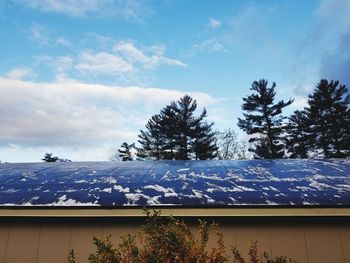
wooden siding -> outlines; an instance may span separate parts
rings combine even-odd
[[[305,263],[338,263],[345,263],[350,262],[350,223],[348,218],[317,218],[296,218],[292,219],[280,218],[255,218],[239,219],[233,218],[215,219],[221,226],[224,233],[226,247],[235,246],[245,254],[251,241],[257,240],[260,251],[265,250],[271,255],[276,256],[283,254]],[[102,237],[111,234],[113,242],[118,243],[120,236],[127,233],[134,234],[141,230],[143,220],[126,218],[110,219],[86,218],[76,219],[69,218],[53,219],[36,218],[26,219],[8,219],[0,219],[0,263],[15,263],[28,262],[39,263],[43,262],[58,263],[66,262],[68,251],[73,248],[76,254],[78,263],[87,261],[88,254],[93,251],[92,236]],[[187,219],[193,231],[196,231],[195,219]],[[213,245],[216,240],[212,240],[208,244]]]

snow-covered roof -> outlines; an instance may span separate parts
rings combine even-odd
[[[209,160],[211,161],[147,161],[117,162],[82,162],[60,163],[34,163],[0,164],[0,207],[20,207],[24,206],[45,207],[57,206],[62,207],[93,206],[111,207],[146,206],[210,207],[243,206],[285,206],[289,207],[302,206],[350,206],[350,160],[261,160],[227,161]]]

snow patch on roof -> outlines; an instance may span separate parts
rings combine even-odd
[[[110,184],[116,184],[117,182],[118,181],[114,178],[112,177],[108,177],[104,179],[104,181]]]
[[[219,186],[211,183],[208,183],[206,184],[211,187],[206,190],[206,191],[212,193],[216,191],[227,192],[243,192],[244,190],[237,186],[238,187],[234,186],[230,187]]]
[[[147,195],[139,193],[127,193],[125,195],[128,200],[128,204],[126,205],[138,205],[137,202],[141,199],[139,198],[143,198],[147,200],[147,204],[150,205],[158,205],[160,204],[159,199],[162,196],[155,196],[151,197]]]
[[[178,169],[177,172],[185,172],[190,170],[190,168],[181,168],[183,169]]]
[[[74,181],[74,183],[78,183],[78,184],[82,183],[86,183],[90,182],[84,179],[81,179],[79,180]]]
[[[78,201],[73,199],[67,198],[67,195],[62,195],[64,196],[59,197],[56,202],[49,204],[46,205],[49,206],[98,206],[100,205],[96,203],[86,202],[82,203]]]
[[[112,192],[112,188],[104,188],[102,191],[104,192],[111,193]]]
[[[152,189],[159,192],[163,192],[165,197],[177,197],[178,195],[174,190],[173,188],[166,188],[159,185],[147,185],[143,187],[145,188],[143,189]]]
[[[120,185],[115,185],[114,184],[113,189],[119,192],[127,193],[131,191],[130,190],[129,187],[124,188]]]
[[[315,188],[319,190],[330,189],[328,188],[332,189],[336,189],[336,188],[332,186],[325,183],[317,182],[319,181],[312,180],[310,184],[309,184],[310,186]]]

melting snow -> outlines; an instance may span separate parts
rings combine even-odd
[[[111,193],[112,192],[112,188],[104,188],[102,191],[104,192]]]
[[[143,188],[146,189],[152,189],[159,192],[163,192],[165,197],[176,197],[179,195],[172,189],[174,188],[165,188],[161,186],[157,185],[147,185]]]
[[[123,188],[123,187],[119,185],[115,185],[114,184],[113,189],[120,192],[126,193],[130,192],[130,191],[129,187]]]
[[[309,184],[310,186],[315,188],[319,190],[323,190],[329,188],[336,189],[336,188],[330,185],[323,183],[322,183],[312,180],[310,184]]]
[[[67,197],[68,196],[64,195],[60,197],[59,197],[57,201],[48,205],[53,206],[99,206],[99,205],[94,203],[88,202],[86,202],[82,203],[77,201],[73,199],[67,199]]]
[[[106,177],[104,181],[110,184],[116,184],[117,182],[117,180],[115,178],[111,177],[107,177],[107,179]]]
[[[159,199],[162,196],[158,196],[150,197],[150,196],[139,193],[127,193],[125,195],[128,200],[128,205],[136,205],[140,198],[143,198],[147,200],[147,204],[150,205],[158,205],[160,204]]]
[[[12,189],[8,189],[4,191],[1,192],[8,193],[15,193],[21,191],[19,189],[15,189],[11,188]]]
[[[80,179],[82,180],[77,180],[73,182],[76,183],[80,183],[78,184],[83,183],[88,183],[88,181],[84,179]]]
[[[191,170],[188,168],[181,168],[183,169],[178,169],[177,172],[185,172]]]

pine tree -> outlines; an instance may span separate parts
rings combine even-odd
[[[141,146],[138,150],[138,156],[142,158],[176,160],[186,160],[195,158],[202,159],[210,159],[216,157],[216,145],[212,128],[213,124],[207,124],[204,120],[207,115],[205,108],[198,117],[193,116],[198,104],[190,96],[186,95],[176,102],[173,102],[162,109],[160,113],[153,116],[148,122],[146,126],[146,131],[141,131],[139,137],[139,142]]]
[[[255,158],[284,158],[284,152],[281,135],[283,131],[282,124],[284,117],[281,115],[282,109],[291,104],[295,100],[291,99],[286,102],[282,100],[277,103],[274,103],[274,99],[276,94],[275,89],[276,85],[274,82],[270,88],[267,87],[268,81],[263,79],[253,82],[251,89],[254,93],[244,98],[243,99],[242,109],[246,112],[243,113],[244,119],[238,118],[238,126],[249,135],[256,135],[250,139],[249,142],[255,143],[255,148],[249,149],[255,153]]]
[[[40,160],[43,160],[45,162],[55,162],[59,161],[59,157],[55,156],[51,156],[54,154],[52,153],[45,153],[45,155],[43,159]]]
[[[176,159],[183,160],[191,159],[191,153],[195,152],[191,147],[191,140],[197,139],[203,135],[197,134],[201,131],[199,127],[201,123],[207,115],[206,111],[204,108],[201,114],[197,117],[194,116],[194,113],[197,107],[197,102],[187,95],[186,95],[177,102],[173,104],[174,110],[177,116],[178,131],[176,135],[179,146],[177,153]]]
[[[193,157],[197,160],[203,160],[212,159],[218,156],[218,148],[216,144],[217,139],[215,133],[212,129],[213,123],[207,124],[209,123],[205,122],[204,123],[197,125],[196,131],[195,134],[196,134],[191,146],[193,150],[195,157]]]
[[[296,110],[288,119],[288,122],[286,132],[287,132],[286,139],[286,146],[290,154],[289,158],[308,158],[308,151],[310,150],[313,143],[313,137],[310,133],[309,128],[309,120],[305,111],[300,111]]]
[[[179,131],[178,122],[178,117],[175,111],[176,105],[173,101],[170,105],[168,105],[161,110],[160,117],[161,115],[160,125],[163,147],[162,145],[163,159],[172,160],[176,159],[176,152],[178,151],[179,147],[177,142],[178,138]]]
[[[137,149],[137,157],[140,159],[154,159],[158,160],[163,159],[163,155],[162,148],[164,145],[162,137],[161,124],[161,114],[153,115],[146,125],[147,131],[140,131],[139,138],[138,142],[140,143],[141,147]]]
[[[135,146],[134,144],[128,144],[127,142],[123,142],[120,149],[118,149],[119,154],[118,157],[121,158],[122,161],[132,161],[133,159],[131,151]]]
[[[350,121],[349,112],[350,97],[349,92],[345,85],[339,85],[339,81],[329,81],[323,78],[317,85],[312,94],[309,94],[308,107],[305,108],[310,122],[310,129],[315,139],[314,146],[317,150],[322,151],[323,156],[327,158],[334,157],[342,157],[350,155],[349,143],[350,137],[349,131]]]

